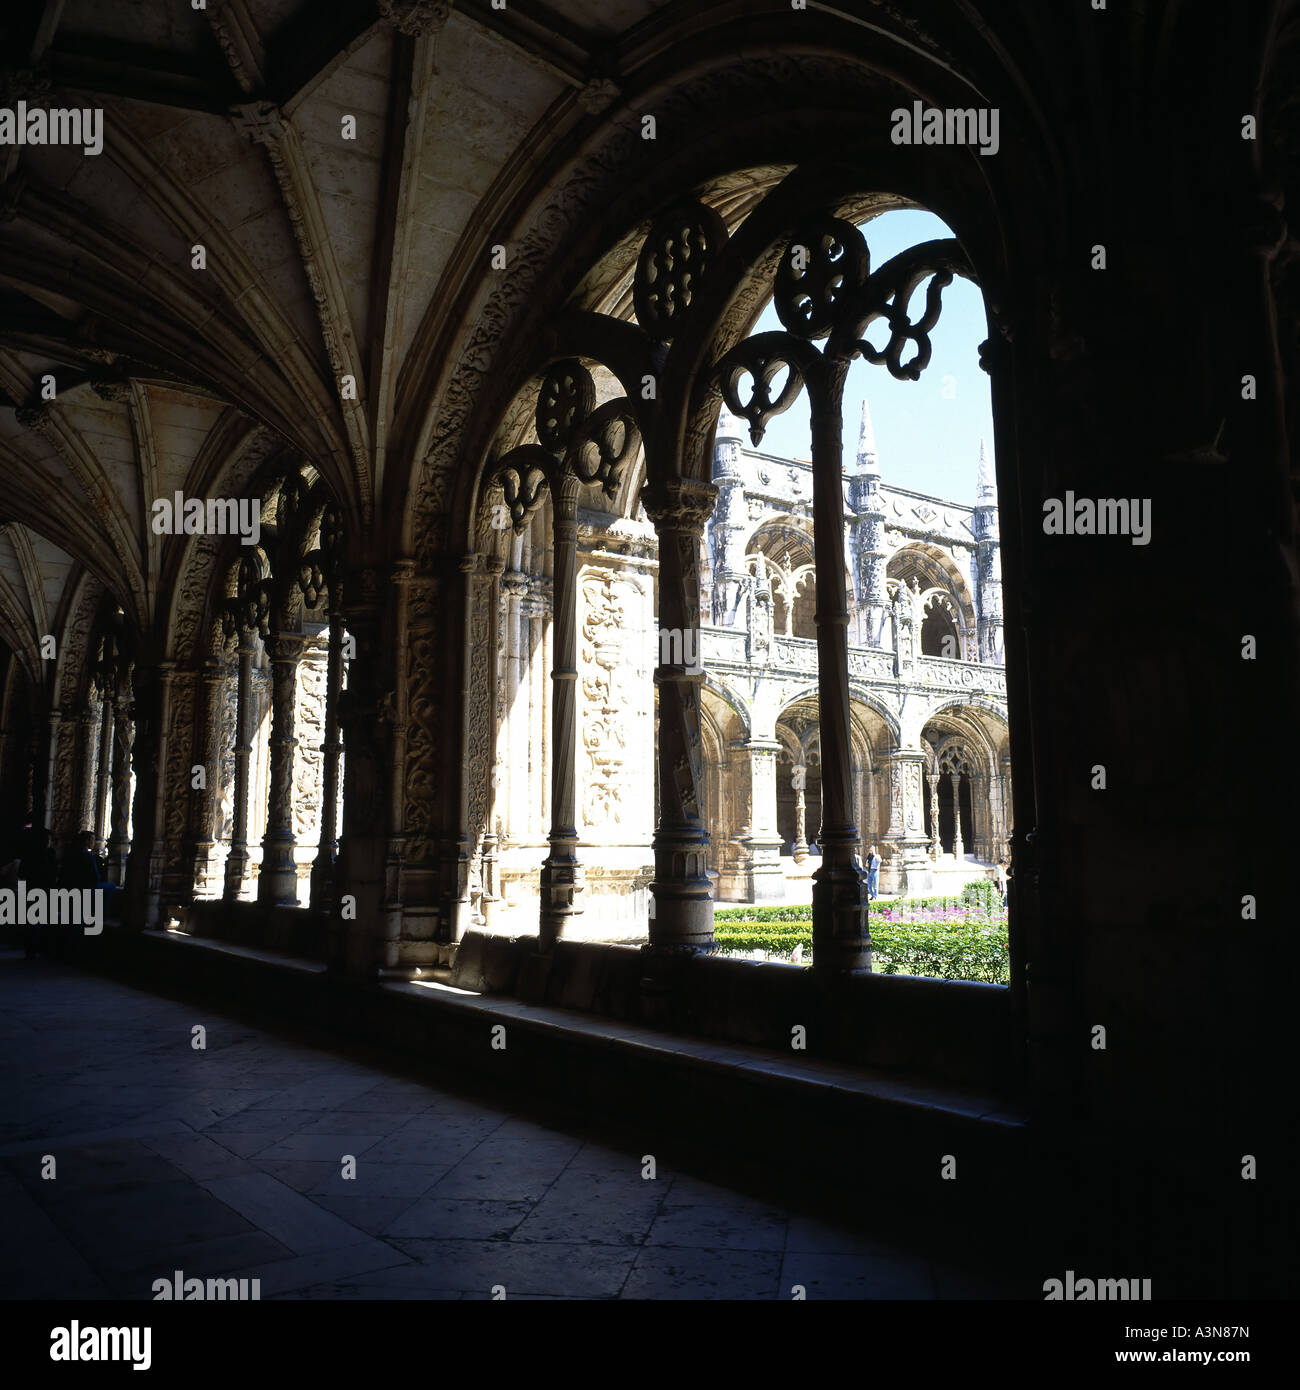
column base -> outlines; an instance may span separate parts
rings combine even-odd
[[[200,841],[195,848],[191,880],[192,890],[188,896],[190,900],[209,899],[219,896],[222,881],[217,872],[216,842],[210,841]]]
[[[334,867],[331,865],[323,868],[314,866],[310,879],[311,907],[314,913],[323,916],[331,916],[336,905]]]
[[[868,921],[867,875],[853,855],[851,846],[828,843],[824,850],[823,864],[813,873],[813,965],[816,970],[836,973],[871,970],[871,945]]]
[[[246,849],[240,850],[232,849],[226,860],[224,876],[223,897],[228,901],[238,901],[249,879],[250,867],[250,857]]]
[[[924,840],[902,840],[901,891],[907,895],[925,895],[933,890],[933,865],[929,853],[929,842]]]
[[[264,839],[262,864],[258,880],[257,900],[263,905],[274,906],[297,907],[301,905],[297,895],[298,873],[294,855],[296,840],[291,836],[284,839]]]
[[[750,851],[750,859],[746,874],[747,900],[754,903],[784,903],[786,896],[786,881],[780,858],[781,841],[777,839],[761,840],[751,837],[747,843]]]
[[[562,938],[571,919],[582,915],[581,896],[585,891],[585,867],[575,859],[550,857],[543,864],[540,877],[539,951],[548,951]]]
[[[126,878],[126,867],[129,855],[129,845],[119,845],[110,849],[107,864],[108,880],[124,887]]]
[[[707,879],[702,886],[703,896],[668,896],[668,890],[681,890],[682,884],[663,885],[651,884],[653,910],[649,925],[650,944],[647,950],[669,952],[680,950],[692,952],[714,948],[714,902],[708,895],[709,886]]]
[[[707,837],[702,830],[695,835],[688,831],[685,835],[675,834],[671,840],[659,838],[654,848],[656,878],[651,882],[652,909],[649,931],[651,949],[712,949],[714,943],[712,886],[707,869]]]

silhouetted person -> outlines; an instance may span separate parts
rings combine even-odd
[[[45,827],[28,822],[20,838],[18,881],[24,894],[35,888],[47,893],[55,885],[56,869],[54,854],[48,843],[48,833]],[[24,928],[24,945],[26,954],[30,959],[40,950],[51,951],[47,939],[42,939],[41,934],[46,928],[28,922]]]
[[[94,839],[93,832],[85,831],[70,838],[59,868],[57,887],[82,893],[102,888],[103,884],[93,849]],[[64,922],[53,928],[53,939],[57,945],[59,957],[64,960],[70,952],[72,945],[82,928],[71,922]]]

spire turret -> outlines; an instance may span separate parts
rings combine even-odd
[[[997,499],[996,485],[991,464],[988,455],[985,440],[981,437],[976,492],[976,506],[996,505]]]
[[[862,404],[858,445],[855,464],[852,470],[854,476],[871,475],[880,476],[876,441],[868,401],[864,395]]]

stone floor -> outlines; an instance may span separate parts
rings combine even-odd
[[[1004,1284],[679,1171],[643,1178],[641,1157],[603,1141],[601,1133],[554,1127],[508,1101],[464,1094],[401,1076],[384,1055],[332,1051],[16,952],[0,952],[0,1048],[4,1078],[0,1116],[0,1298],[151,1298],[155,1278],[258,1277],[263,1299],[487,1299],[502,1285],[507,1298],[630,1299],[790,1299],[800,1284],[810,1299],[990,1298],[1016,1295]],[[207,1028],[204,1051],[190,1045],[197,1024]],[[355,1157],[355,1178],[342,1177],[344,1155]],[[46,1154],[55,1157],[54,1179],[41,1176]]]

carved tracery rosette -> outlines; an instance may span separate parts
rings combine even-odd
[[[675,209],[657,219],[642,245],[634,281],[634,303],[639,325],[654,341],[670,342],[690,310],[700,284],[727,241],[726,229],[717,214],[705,205],[694,202]]]

